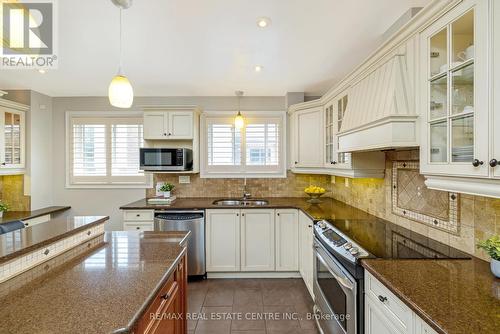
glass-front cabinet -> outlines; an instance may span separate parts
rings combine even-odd
[[[25,113],[14,109],[2,107],[0,105],[0,170],[15,169],[21,169],[25,167],[24,154],[24,149],[25,145],[24,141],[25,131]]]
[[[422,126],[421,167],[423,174],[436,174],[478,176],[488,176],[489,168],[488,135],[489,131],[488,122],[489,114],[488,91],[488,1],[477,0],[473,1],[465,0],[433,24],[422,33],[420,41],[421,49],[421,113],[423,121]]]
[[[325,122],[325,166],[332,168],[351,168],[351,153],[339,153],[338,150],[339,145],[338,141],[337,134],[341,129],[343,120],[347,109],[348,99],[348,95],[344,93],[332,99],[325,104],[324,110],[325,114],[324,118]]]

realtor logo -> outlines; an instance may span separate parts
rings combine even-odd
[[[22,0],[2,0],[1,12],[2,26],[2,49],[0,67],[4,69],[52,69],[56,67],[57,63],[57,57],[55,53],[55,5],[54,0],[40,0],[36,1]]]

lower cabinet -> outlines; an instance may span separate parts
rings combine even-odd
[[[219,209],[215,210],[206,210],[206,250],[207,272],[231,272],[240,271],[240,210],[226,209]]]
[[[154,231],[154,210],[144,209],[142,210],[123,210],[123,230],[126,231],[138,230],[143,231]]]
[[[250,209],[248,210],[241,210],[241,271],[275,271],[275,227],[274,210]]]
[[[395,295],[371,274],[365,271],[365,334],[437,334],[434,330]]]
[[[313,290],[313,268],[314,264],[313,237],[313,227],[314,221],[301,211],[300,210],[298,214],[299,236],[299,252],[300,256],[299,261],[299,271],[310,294],[314,299]]]
[[[294,209],[275,210],[271,209],[214,209],[206,211],[206,246],[207,272],[254,272],[277,271],[298,271],[299,267],[298,233],[298,210]]]
[[[187,306],[187,293],[186,295],[187,283],[186,256],[185,255],[153,301],[148,307],[143,315],[139,320],[134,328],[133,333],[142,334],[182,334],[187,332],[187,322],[186,318]]]
[[[298,210],[294,209],[281,209],[276,211],[275,215],[276,223],[276,271],[299,271],[299,251],[298,246],[299,242],[298,219]]]

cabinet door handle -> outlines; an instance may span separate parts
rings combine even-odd
[[[6,162],[2,162],[1,165],[5,166],[6,164]]]
[[[165,136],[167,136],[167,133],[162,134]]]
[[[314,226],[312,225],[308,225],[309,228],[312,228]]]
[[[170,296],[168,293],[165,294],[160,297],[165,300],[168,300]]]
[[[237,212],[236,216],[239,217],[239,214]]]
[[[168,132],[168,136],[171,136],[173,134],[169,133]]]
[[[497,166],[498,165],[498,161],[495,159],[491,159],[489,163],[489,165],[493,168]]]
[[[479,167],[479,166],[484,164],[484,162],[477,159],[474,159],[472,163],[473,166],[475,167]]]
[[[379,294],[378,299],[383,303],[387,301],[387,297],[380,295]]]
[[[136,230],[140,230],[140,226],[139,228],[137,225]]]
[[[333,166],[334,165],[338,163],[335,161],[332,162]]]
[[[246,215],[243,213],[240,215],[243,217]]]
[[[295,164],[298,164],[297,160],[296,162],[295,160]]]
[[[277,213],[277,216],[280,216],[280,213]]]

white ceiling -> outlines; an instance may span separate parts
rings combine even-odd
[[[136,96],[231,96],[236,89],[245,90],[245,95],[260,96],[278,96],[290,91],[304,91],[309,95],[321,95],[368,56],[378,46],[382,34],[409,8],[427,4],[430,0],[134,0],[133,7],[123,12],[124,32],[124,70],[134,86]],[[108,0],[59,0],[59,68],[43,74],[29,70],[0,70],[0,89],[31,89],[53,96],[106,96],[109,82],[117,70],[119,49],[118,36],[119,10]],[[269,28],[259,29],[256,24],[257,17],[268,16],[273,22]],[[263,65],[263,71],[257,74],[253,69],[256,64]]]

